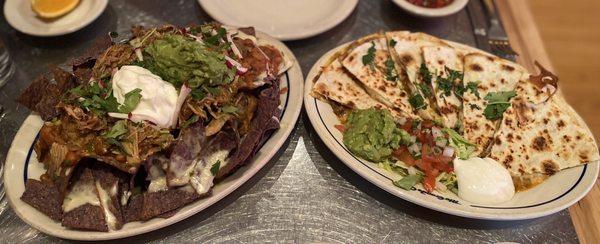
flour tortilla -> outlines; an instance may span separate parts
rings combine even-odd
[[[401,120],[402,118],[400,113],[383,104],[372,98],[354,78],[343,67],[339,60],[335,59],[331,61],[331,63],[323,67],[315,82],[312,92],[313,97],[333,101],[352,109],[363,109],[374,108],[388,110],[396,120]]]
[[[446,68],[463,73],[463,64],[462,57],[451,46],[441,45],[435,46],[423,46],[421,49],[423,56],[423,60],[427,68],[432,75],[431,85],[433,93],[435,97],[436,106],[441,117],[441,121],[445,128],[455,128],[459,127],[459,117],[461,114],[462,101],[458,98],[452,90],[447,94],[439,85],[439,80],[442,78],[447,78],[449,74]],[[453,84],[460,84],[461,80],[454,80]]]
[[[520,79],[527,79],[528,73],[520,66],[509,61],[483,54],[473,53],[464,57],[464,71],[463,86],[467,86],[470,82],[479,82],[477,88],[478,96],[468,89],[463,93],[463,113],[462,117],[464,132],[464,138],[468,141],[477,145],[476,154],[482,156],[485,154],[499,125],[500,120],[494,121],[486,119],[483,112],[489,103],[483,98],[490,92],[513,91]]]
[[[383,34],[375,34],[358,40],[350,45],[349,52],[341,58],[343,66],[361,82],[367,93],[380,102],[396,110],[407,118],[416,119],[420,118],[414,112],[409,101],[409,94],[401,81],[403,78],[400,73],[396,80],[388,80],[386,76],[386,67],[385,62],[390,59],[387,42]],[[365,65],[362,60],[364,56],[368,54],[368,50],[372,47],[376,48],[375,49],[374,65]]]
[[[598,148],[593,136],[582,120],[560,95],[556,95],[551,97],[545,96],[546,101],[537,104],[531,102],[543,97],[539,94],[547,94],[542,89],[532,84],[533,75],[527,81],[519,82],[517,89],[518,96],[512,102],[512,106],[505,112],[499,129],[495,136],[494,143],[491,149],[490,157],[503,164],[510,172],[517,189],[526,189],[532,187],[552,175],[564,169],[600,160]]]
[[[426,46],[447,45],[442,40],[426,34],[420,33],[412,33],[405,31],[399,31],[395,32],[387,32],[386,36],[388,43],[395,43],[395,46],[389,48],[390,54],[395,62],[406,75],[408,79],[406,80],[405,84],[410,93],[411,96],[420,95],[425,98],[426,107],[418,111],[418,113],[422,118],[436,121],[440,121],[440,115],[436,112],[435,101],[433,98],[426,98],[419,87],[425,85],[420,75],[419,71],[420,67],[423,62],[421,47]]]

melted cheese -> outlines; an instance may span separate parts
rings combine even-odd
[[[95,184],[98,191],[105,219],[107,225],[110,230],[116,230],[117,220],[115,216],[110,210],[110,206],[112,203],[111,197],[107,191],[103,189],[99,182],[97,180]],[[116,191],[117,186],[115,183],[111,189],[110,188],[111,194],[116,194],[117,189]]]
[[[213,185],[213,180],[215,176],[211,172],[212,167],[218,162],[220,162],[219,169],[225,166],[227,162],[226,159],[230,151],[225,150],[221,150],[214,153],[203,159],[196,162],[196,166],[194,171],[194,175],[190,179],[190,185],[195,189],[197,193],[201,195],[207,193]]]
[[[96,206],[100,206],[100,201],[95,191],[95,186],[91,184],[77,181],[73,186],[70,192],[66,196],[63,202],[62,208],[64,212],[69,212],[78,207],[82,206],[86,204],[90,204]]]

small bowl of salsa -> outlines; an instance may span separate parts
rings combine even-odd
[[[398,6],[410,13],[414,15],[426,17],[440,17],[450,15],[458,12],[465,7],[469,0],[391,0]]]

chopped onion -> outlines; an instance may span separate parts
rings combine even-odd
[[[454,148],[450,147],[445,147],[442,153],[442,155],[448,157],[452,157],[454,156],[454,152],[455,152]]]
[[[143,57],[142,52],[140,48],[135,48],[135,53],[137,57],[137,58],[139,61],[143,61]]]
[[[196,42],[203,43],[202,38],[188,33],[187,36],[188,36],[194,39]]]
[[[421,154],[420,153],[420,147],[419,143],[414,143],[408,147],[408,150],[413,156]]]
[[[434,139],[440,137],[444,136],[444,135],[441,130],[437,127],[436,128],[435,126],[431,128],[432,135]]]
[[[407,170],[409,175],[415,175],[419,173],[419,170],[412,166],[410,168],[409,166]]]
[[[107,114],[111,117],[121,119],[129,119],[129,114],[122,113],[118,113],[110,112]]]
[[[439,137],[435,139],[435,142],[436,146],[441,147],[443,148],[447,146],[448,142],[449,141],[445,138],[443,137]]]

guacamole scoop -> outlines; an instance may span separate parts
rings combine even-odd
[[[393,150],[397,148],[402,144],[408,144],[411,140],[410,135],[405,131],[397,127],[395,122],[389,111],[371,108],[363,110],[355,110],[351,112],[345,124],[346,129],[343,135],[343,142],[350,151],[360,157],[373,162],[381,162],[391,156]]]
[[[197,88],[205,86],[214,86],[231,83],[235,75],[235,69],[227,67],[224,55],[209,48],[201,43],[180,35],[169,34],[156,40],[144,49],[145,57],[148,57],[143,66],[159,76],[177,87],[181,87],[184,83],[191,88]]]

